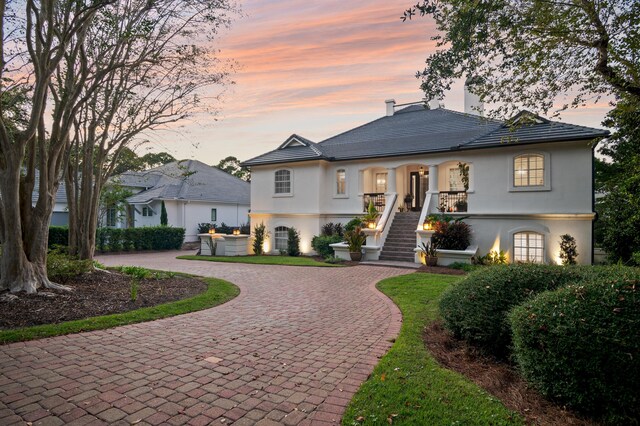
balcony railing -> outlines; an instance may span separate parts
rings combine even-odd
[[[372,201],[376,209],[380,212],[384,211],[386,202],[384,193],[364,193],[363,196],[363,212],[367,212],[370,201]]]
[[[446,212],[467,212],[468,206],[467,193],[464,191],[448,191],[446,192],[440,192],[439,197],[438,210]]]

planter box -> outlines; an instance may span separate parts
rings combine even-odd
[[[350,261],[351,259],[348,246],[346,243],[337,243],[329,245],[334,251],[335,257],[345,260]],[[372,246],[366,245],[362,247],[364,252],[362,259],[364,261],[378,260],[380,253],[380,246]]]
[[[471,260],[473,256],[475,256],[478,250],[478,246],[474,245],[475,246],[470,246],[465,250],[449,250],[437,249],[438,257],[438,266],[446,266],[458,262],[462,263],[471,264]]]

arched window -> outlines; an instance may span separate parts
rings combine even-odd
[[[291,170],[282,169],[275,172],[275,194],[291,194]]]
[[[289,228],[284,226],[279,226],[275,228],[274,239],[275,242],[274,247],[276,251],[287,250],[288,232]]]
[[[534,232],[526,231],[528,232],[521,232],[515,233],[513,237],[514,239],[513,243],[514,249],[514,262],[539,263],[544,263],[544,235]]]
[[[344,169],[340,169],[336,171],[336,194],[339,195],[345,195],[346,193],[346,172]]]
[[[525,154],[514,157],[514,164],[513,168],[514,172],[513,177],[514,181],[513,182],[514,187],[541,187],[545,186],[545,156],[540,154]]]

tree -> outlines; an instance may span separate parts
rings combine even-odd
[[[85,65],[82,60],[82,49],[97,12],[114,0],[28,0],[19,2],[0,1],[0,82],[0,173],[0,239],[4,248],[0,265],[0,290],[36,292],[38,288],[65,288],[49,281],[46,271],[48,228],[63,169],[68,158],[65,154],[70,142],[71,129],[80,105],[85,101],[82,92],[91,93],[108,70],[120,64],[114,63],[103,69],[95,69],[88,80],[78,80],[70,73],[65,73],[65,83],[60,91],[52,87],[52,77],[64,73],[60,66],[64,60],[74,60],[81,69]],[[37,201],[32,205],[32,195],[36,182],[36,171],[39,171]],[[19,115],[4,106],[14,104],[25,106]]]
[[[485,101],[497,104],[495,115],[507,115],[522,107],[543,113],[552,110],[557,99],[571,93],[571,99],[564,99],[560,110],[585,104],[588,100],[611,94],[640,99],[640,5],[637,1],[615,0],[604,2],[596,0],[508,0],[486,1],[454,0],[425,0],[405,12],[403,19],[411,19],[416,13],[432,16],[441,34],[433,37],[439,50],[427,58],[425,69],[417,74],[422,78],[422,88],[428,98],[441,98],[450,87],[454,79],[471,77],[472,91]]]
[[[161,226],[167,226],[168,224],[168,216],[164,200],[162,200],[161,205],[161,209],[160,222]]]
[[[96,24],[88,30],[90,42],[84,44],[83,55],[87,72],[78,69],[79,78],[89,78],[93,70],[103,68],[112,63],[122,63],[122,66],[105,75],[99,89],[83,94],[87,100],[78,111],[73,128],[74,134],[68,155],[75,160],[69,162],[66,174],[69,210],[69,233],[70,251],[83,259],[92,259],[95,251],[95,241],[101,189],[117,169],[121,156],[134,168],[142,169],[163,163],[174,158],[166,153],[148,154],[138,159],[129,147],[144,140],[146,133],[183,119],[202,109],[199,93],[204,89],[226,84],[228,80],[229,67],[217,60],[214,52],[208,46],[218,30],[229,23],[226,13],[231,10],[227,0],[129,0],[126,4],[116,3],[102,9],[96,16]],[[58,74],[54,84],[64,88],[67,74]],[[76,64],[69,60],[65,69],[76,69]]]
[[[251,178],[250,172],[248,168],[241,165],[241,163],[236,157],[232,156],[228,156],[220,161],[216,167],[225,172],[241,179],[245,181],[250,182]]]
[[[615,129],[614,133],[600,146],[600,153],[606,156],[607,161],[599,161],[596,168],[596,179],[598,190],[605,195],[598,201],[597,208],[599,215],[596,225],[598,230],[599,242],[614,261],[630,262],[634,253],[640,253],[640,119],[638,112],[640,108],[640,102],[627,99],[621,100],[608,115],[604,124]]]

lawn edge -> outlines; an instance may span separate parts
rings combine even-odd
[[[104,330],[126,325],[152,321],[207,309],[227,303],[240,295],[240,287],[228,281],[216,278],[202,277],[193,277],[207,283],[207,289],[203,292],[189,298],[121,313],[99,316],[53,324],[47,324],[0,331],[0,345],[28,341],[89,331]]]

